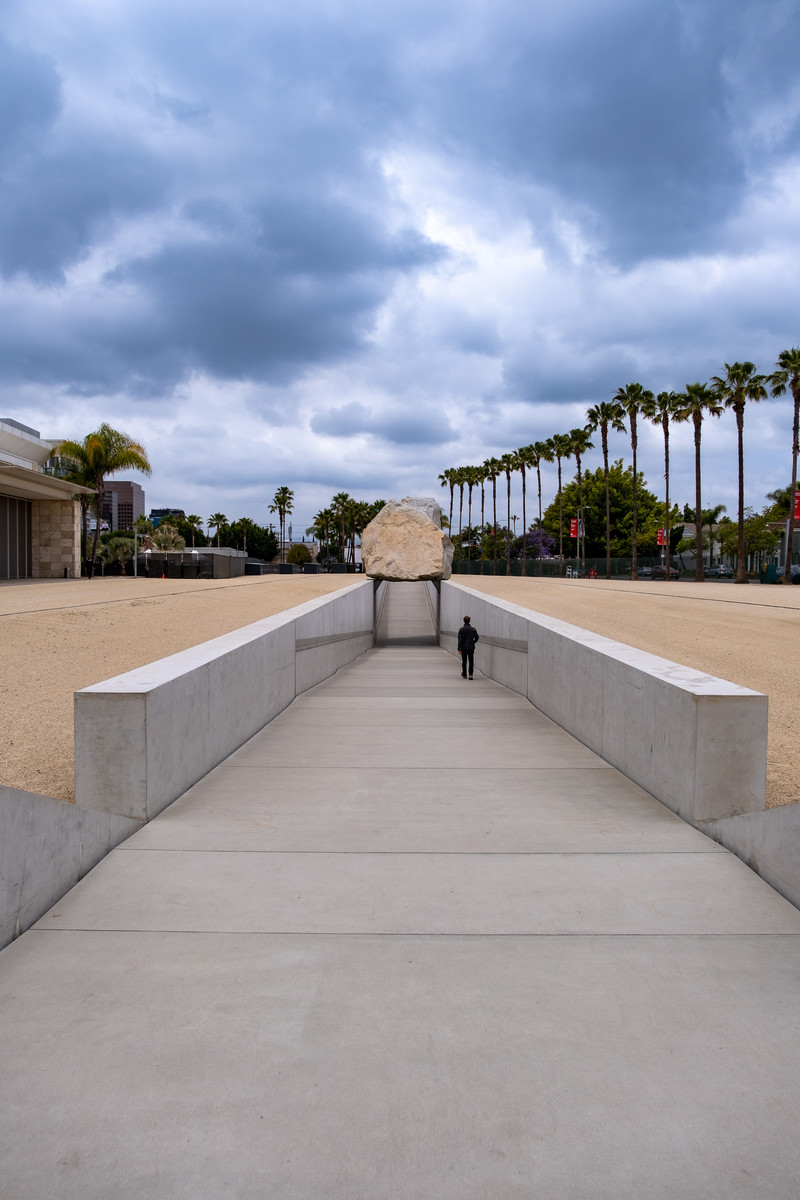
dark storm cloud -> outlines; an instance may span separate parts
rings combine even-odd
[[[164,197],[165,173],[140,147],[97,136],[91,144],[77,144],[27,160],[12,176],[13,184],[0,200],[0,267],[6,276],[24,274],[46,284],[63,282],[65,270],[81,260],[94,244],[123,219],[151,209]]]
[[[789,0],[539,0],[432,0],[428,3],[311,0],[259,7],[240,0],[142,0],[107,6],[9,0],[2,11],[13,40],[0,44],[0,170],[0,370],[6,385],[37,387],[46,398],[97,395],[98,420],[116,412],[175,414],[195,429],[214,428],[221,407],[231,431],[230,480],[253,429],[272,442],[257,450],[291,478],[358,480],[364,464],[328,463],[329,439],[368,436],[378,468],[406,481],[445,452],[460,457],[458,439],[503,444],[513,411],[599,400],[630,379],[678,387],[730,358],[776,354],[797,313],[797,272],[786,265],[798,237],[794,179],[800,107],[793,92],[800,15]],[[245,475],[256,487],[259,458]]]
[[[413,412],[389,410],[384,413],[375,413],[366,406],[355,402],[315,415],[310,422],[313,432],[323,435],[342,438],[368,434],[398,445],[439,445],[452,441],[455,435],[453,429],[442,413],[431,411]]]
[[[15,158],[26,152],[31,140],[38,137],[51,126],[60,112],[61,104],[61,86],[59,76],[52,59],[25,46],[13,44],[0,36],[0,110],[2,117],[0,124],[0,163],[5,170]]]
[[[626,263],[641,256],[682,253],[703,244],[718,220],[735,209],[746,174],[745,157],[729,108],[735,97],[728,60],[746,57],[748,4],[699,4],[700,16],[688,30],[683,7],[672,3],[645,4],[632,0],[628,3],[532,7],[509,21],[493,23],[426,82],[422,107],[437,114],[437,127],[467,152],[516,178],[552,189],[564,204],[593,217],[608,255]],[[752,69],[738,81],[752,101]],[[796,18],[786,15],[785,37],[796,34]],[[792,77],[787,73],[782,86],[785,92]]]

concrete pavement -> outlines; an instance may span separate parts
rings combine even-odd
[[[107,858],[30,931],[0,954],[2,1200],[247,1200],[258,1197],[352,1200],[558,1200],[789,1199],[800,1192],[800,1150],[795,1131],[800,1099],[800,914],[734,857],[683,822],[516,695],[480,676],[480,643],[474,683],[461,680],[458,663],[436,646],[422,586],[390,586],[377,648],[301,697],[237,752]]]

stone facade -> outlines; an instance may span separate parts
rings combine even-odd
[[[32,577],[37,578],[62,578],[66,577],[80,578],[81,569],[80,556],[80,507],[77,501],[58,501],[40,500],[32,502]]]

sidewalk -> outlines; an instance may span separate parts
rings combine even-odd
[[[484,678],[462,681],[458,663],[436,646],[421,585],[392,585],[377,648],[302,697],[241,749],[105,860],[33,928],[0,954],[2,1200],[666,1200],[788,1200],[800,1192],[800,987],[800,913],[735,858],[680,820],[514,694]]]

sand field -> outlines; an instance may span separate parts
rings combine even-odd
[[[214,581],[140,580],[119,578],[73,581],[25,581],[0,584],[0,628],[3,632],[0,683],[4,733],[0,783],[70,801],[73,797],[73,693],[77,690],[187,648],[353,583],[353,575],[252,577]],[[800,710],[797,681],[800,658],[800,587],[678,582],[578,581],[472,576],[468,585],[672,660],[769,694],[768,807],[800,801]]]
[[[800,586],[735,585],[727,581],[708,581],[702,584],[681,581],[633,582],[626,580],[570,580],[470,576],[469,586],[698,670],[769,695],[767,807],[800,801]],[[452,581],[466,584],[466,577],[455,575]]]
[[[233,580],[185,581],[119,577],[74,581],[16,581],[0,584],[0,630],[2,634],[0,665],[0,706],[3,716],[3,750],[0,762],[0,783],[66,800],[74,799],[73,692],[355,583],[354,575],[328,575],[246,576]]]

